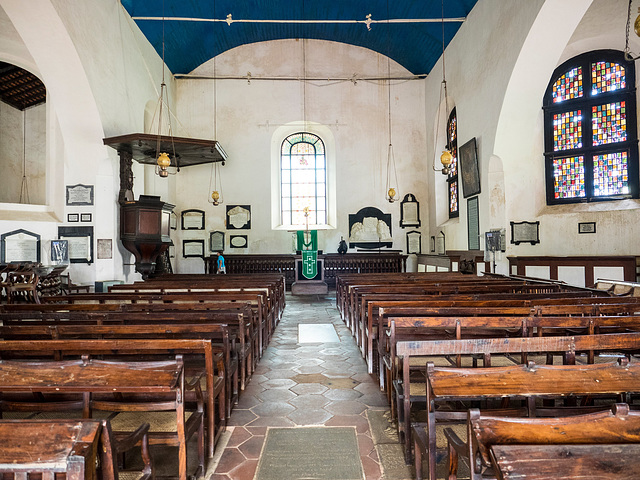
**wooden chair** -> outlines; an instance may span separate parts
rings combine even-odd
[[[35,478],[40,475],[42,479],[91,480],[98,478],[102,480],[124,480],[125,476],[120,477],[120,471],[116,460],[118,455],[128,451],[140,444],[144,466],[142,471],[126,472],[126,480],[146,480],[154,478],[153,464],[149,452],[148,436],[149,424],[143,424],[133,433],[126,437],[116,438],[111,430],[108,420],[30,420],[0,420],[0,477],[7,479]]]
[[[34,268],[34,264],[19,265],[21,266],[14,270],[9,272],[9,284],[6,288],[7,294],[7,302],[11,303],[22,300],[28,303],[35,303],[39,305],[40,301],[37,288],[39,277]]]
[[[540,445],[571,445],[640,444],[640,412],[629,410],[628,404],[615,404],[610,410],[575,416],[544,418],[518,418],[483,415],[478,409],[469,409],[467,425],[467,442],[463,442],[452,429],[444,429],[448,440],[449,466],[449,480],[457,479],[458,459],[463,458],[469,467],[471,480],[480,480],[488,478],[495,478],[500,459],[492,455],[492,447],[496,445],[525,445],[532,456]],[[563,459],[549,458],[538,467],[548,471],[553,471],[557,475]],[[595,449],[596,463],[608,464],[604,458],[598,458],[602,453]],[[592,470],[592,475],[598,475]]]

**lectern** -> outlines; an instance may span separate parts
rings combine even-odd
[[[136,271],[142,275],[144,280],[155,271],[157,257],[167,249],[171,243],[170,234],[170,216],[175,206],[161,201],[159,196],[141,195],[137,201],[124,202],[121,206],[121,213],[120,238],[125,248],[135,255]]]

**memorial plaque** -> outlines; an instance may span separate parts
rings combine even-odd
[[[58,227],[58,237],[59,239],[68,241],[68,249],[70,263],[93,263],[93,227],[88,226],[86,227]]]
[[[40,262],[40,235],[21,229],[1,235],[1,242],[2,246],[1,259],[1,263],[22,262]]]
[[[204,257],[204,240],[183,240],[183,257],[187,258],[192,257]]]
[[[418,231],[411,231],[406,233],[407,251],[408,254],[421,254],[421,233]]]
[[[225,240],[225,233],[221,231],[214,231],[210,233],[210,240],[209,244],[211,252],[221,252],[224,250]]]
[[[204,230],[205,216],[205,212],[201,210],[195,209],[183,210],[181,214],[182,220],[182,230]]]
[[[97,259],[112,259],[112,239],[97,239]]]
[[[227,220],[226,225],[228,229],[251,229],[251,205],[228,205],[226,210]]]
[[[540,242],[539,237],[539,221],[533,222],[528,222],[524,221],[522,222],[510,222],[511,230],[511,243],[517,245],[521,243],[530,243],[534,245]]]
[[[78,184],[76,185],[66,185],[66,206],[89,205],[94,205],[94,185],[89,185]]]

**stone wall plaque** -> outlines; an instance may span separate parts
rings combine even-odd
[[[2,263],[21,262],[40,262],[40,235],[28,231],[23,229],[19,229],[1,235],[1,256],[0,260]]]
[[[89,185],[78,184],[74,185],[66,185],[66,206],[90,205],[94,205],[94,185]]]
[[[69,248],[69,259],[70,263],[93,263],[93,227],[58,227],[58,238],[62,240],[67,240]]]

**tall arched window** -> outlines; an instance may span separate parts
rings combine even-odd
[[[325,150],[323,141],[316,135],[304,132],[300,132],[288,136],[282,143],[280,168],[281,178],[281,220],[283,225],[292,226],[306,226],[305,208],[308,208],[308,225],[325,225],[327,221],[327,193],[326,180],[327,176]]]
[[[457,140],[457,122],[456,109],[454,108],[451,112],[447,122],[447,147],[453,156],[450,173],[447,178],[448,185],[449,211],[449,218],[454,218],[459,216],[459,204],[458,181],[458,163]]]
[[[634,63],[626,61],[622,52],[610,50],[599,50],[580,55],[564,63],[555,70],[544,97],[546,180],[547,204],[554,204],[638,198],[638,157]]]

